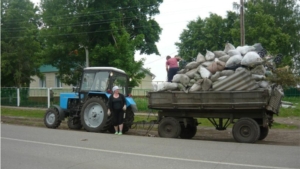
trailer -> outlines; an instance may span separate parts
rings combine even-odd
[[[181,138],[190,139],[196,135],[198,123],[196,118],[206,118],[214,125],[217,130],[225,130],[231,124],[233,124],[232,131],[233,138],[238,142],[247,143],[253,143],[257,141],[266,138],[273,122],[273,114],[278,115],[282,97],[283,97],[283,92],[281,86],[273,86],[269,89],[262,89],[247,91],[200,91],[188,93],[181,91],[170,91],[148,92],[148,108],[158,110],[158,133],[160,137],[173,138]]]

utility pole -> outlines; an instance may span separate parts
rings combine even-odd
[[[240,32],[241,46],[244,46],[245,44],[245,32],[244,17],[244,1],[242,0],[240,0]]]
[[[87,45],[86,47],[83,48],[85,48],[86,58],[86,67],[89,67],[89,53]]]

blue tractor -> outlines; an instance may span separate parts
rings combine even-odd
[[[46,111],[44,118],[44,124],[49,128],[57,128],[65,118],[68,118],[67,124],[70,129],[79,130],[83,127],[86,131],[93,132],[114,132],[114,128],[112,122],[112,116],[108,116],[107,111],[107,102],[112,92],[112,87],[116,85],[120,87],[119,91],[126,96],[126,104],[127,108],[125,113],[124,122],[123,133],[127,132],[133,123],[134,119],[134,114],[137,110],[136,104],[129,93],[128,85],[129,79],[126,73],[122,70],[112,67],[88,67],[83,70],[80,82],[80,86],[72,93],[60,93],[60,105],[54,105]]]

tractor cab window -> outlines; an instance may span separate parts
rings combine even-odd
[[[81,90],[85,90],[90,91],[88,90],[102,91],[106,91],[108,87],[108,81],[109,73],[107,72],[85,72],[83,76],[83,80],[81,86]]]
[[[93,85],[95,74],[95,72],[90,72],[92,73],[88,72],[85,72],[83,76],[83,78],[81,86],[81,90],[91,90],[92,85]]]
[[[113,86],[118,86],[119,88],[119,92],[125,95],[125,96],[127,95],[126,91],[127,93],[126,89],[127,83],[127,76],[120,74],[116,74],[113,81]]]
[[[97,72],[95,76],[95,77],[91,90],[103,91],[107,91],[108,87],[108,81],[109,73],[107,72]]]

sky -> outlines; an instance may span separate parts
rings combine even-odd
[[[138,52],[136,52],[135,57],[136,62],[142,58],[146,59],[144,63],[144,68],[150,68],[151,73],[155,75],[154,81],[167,81],[167,74],[165,64],[166,60],[166,56],[169,55],[172,57],[177,54],[177,49],[175,45],[176,42],[179,42],[180,35],[186,27],[189,21],[196,20],[199,16],[203,19],[209,16],[210,13],[214,13],[224,17],[226,16],[226,11],[233,10],[233,2],[239,3],[239,0],[164,0],[160,7],[159,6],[160,13],[154,17],[162,29],[159,42],[156,43],[160,54],[160,56],[156,55],[142,55]],[[41,0],[30,0],[34,3],[37,3]]]

